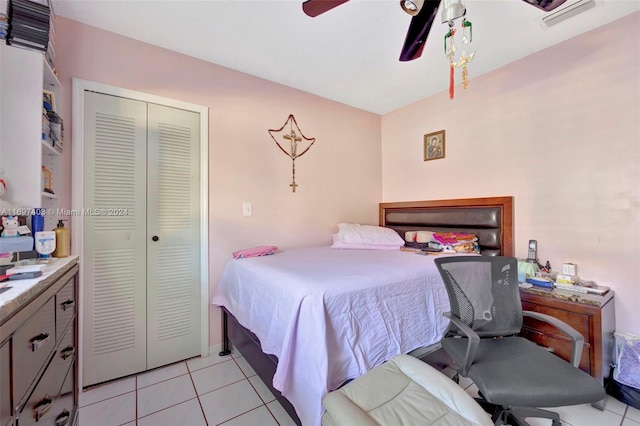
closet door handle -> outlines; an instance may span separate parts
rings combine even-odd
[[[159,240],[159,237],[157,236],[153,236],[152,239],[154,242]]]

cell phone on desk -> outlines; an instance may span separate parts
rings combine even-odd
[[[42,271],[33,271],[29,272],[25,272],[13,274],[9,276],[9,280],[10,280],[31,279],[39,277],[42,275]]]
[[[529,240],[527,261],[532,262],[536,262],[537,260],[537,241],[535,240]]]

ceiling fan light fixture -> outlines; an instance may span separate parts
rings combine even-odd
[[[441,17],[442,19],[442,23],[452,22],[452,21],[461,17],[465,16],[466,12],[466,8],[462,1],[463,0],[444,0],[444,4]]]
[[[407,13],[412,16],[416,16],[420,11],[421,10],[424,3],[424,0],[401,0],[400,3],[402,9]]]

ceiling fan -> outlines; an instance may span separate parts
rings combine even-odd
[[[410,23],[400,55],[399,61],[410,61],[420,57],[440,4],[441,0],[400,0],[400,4],[403,10],[413,16]],[[302,6],[304,13],[311,17],[315,17],[350,0],[305,0]],[[442,15],[442,22],[451,24],[453,20],[465,16],[466,9],[461,0],[442,0],[444,4]],[[521,0],[531,5],[547,12],[552,10],[563,4],[567,0]]]

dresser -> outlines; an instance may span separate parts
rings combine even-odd
[[[550,315],[567,323],[583,335],[585,343],[579,367],[603,383],[608,376],[613,356],[615,322],[614,293],[612,289],[603,295],[576,293],[560,290],[539,289],[534,287],[527,289],[521,288],[520,293],[523,310],[533,311]],[[565,360],[570,360],[572,343],[571,339],[549,324],[530,318],[525,318],[521,335],[538,344],[547,348]]]
[[[74,424],[77,411],[77,323],[78,265],[77,258],[69,260],[57,260],[63,264],[39,280],[30,280],[10,282],[10,286],[18,289],[22,286],[29,287],[13,298],[1,300],[0,315],[0,426],[15,425],[50,425],[61,426]]]

